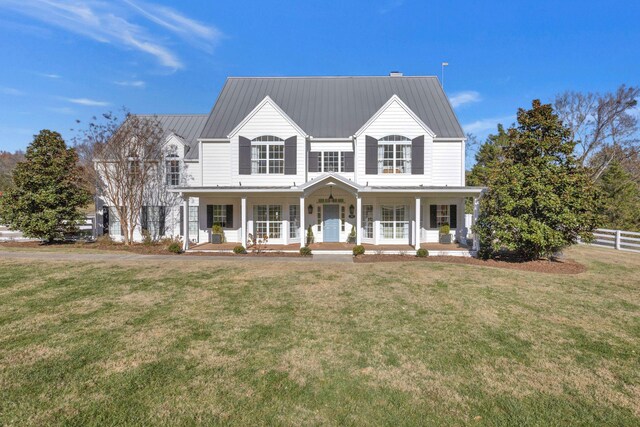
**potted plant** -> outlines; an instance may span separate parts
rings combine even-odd
[[[212,226],[211,233],[211,243],[216,244],[220,244],[224,242],[224,231],[221,225],[217,224],[216,224]]]
[[[312,227],[313,226],[309,225],[307,231],[306,242],[306,246],[310,245],[310,244],[314,243],[314,236],[313,232]]]
[[[351,231],[348,237],[348,243],[356,243],[356,233],[355,226],[352,225]]]
[[[439,242],[445,244],[451,244],[452,242],[452,237],[450,233],[450,227],[448,223],[444,223],[440,228],[439,233]]]

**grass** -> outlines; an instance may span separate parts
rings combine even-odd
[[[450,264],[426,263],[359,264],[257,263],[214,259],[196,262],[181,257],[144,263],[123,260],[100,263],[0,259],[0,425],[183,425],[206,424],[265,425],[639,425],[640,412],[640,255],[581,247],[568,254],[589,268],[581,275],[555,275]]]

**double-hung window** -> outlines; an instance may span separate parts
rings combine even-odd
[[[300,222],[299,224],[300,219],[299,210],[299,205],[289,205],[289,238],[296,239],[300,237],[299,232]]]
[[[324,151],[319,153],[318,158],[318,172],[344,172],[345,168],[345,160],[344,153],[340,151]]]
[[[368,238],[373,238],[374,232],[373,233],[374,226],[373,209],[373,205],[363,205],[362,226],[363,231],[364,229],[363,237]]]
[[[401,135],[390,135],[380,139],[378,146],[378,172],[381,174],[406,174],[411,173],[411,140]]]
[[[254,218],[256,239],[266,236],[271,239],[277,239],[281,238],[282,222],[282,206],[278,205],[256,205],[254,208]]]
[[[436,210],[436,228],[439,228],[444,225],[450,225],[450,218],[449,205],[437,205]]]
[[[394,206],[381,206],[381,237],[384,239],[403,239],[408,238],[408,216],[407,207],[403,205],[398,205]]]
[[[171,186],[176,186],[180,184],[180,161],[175,154],[166,156],[165,166],[166,176],[166,185]]]
[[[251,156],[252,174],[284,174],[284,140],[275,136],[267,135],[255,138],[251,142]]]
[[[114,236],[119,236],[123,234],[120,219],[116,207],[109,207],[109,235]]]

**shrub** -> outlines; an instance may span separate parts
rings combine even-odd
[[[247,252],[244,246],[240,245],[233,247],[233,252],[236,254],[246,254]]]
[[[178,242],[173,242],[167,247],[168,251],[173,253],[178,254],[182,253],[182,245]]]
[[[306,242],[307,245],[314,243],[314,235],[311,224],[310,226],[309,224],[307,231]]]
[[[421,248],[416,251],[416,256],[419,257],[428,257],[429,255],[429,254],[428,250],[424,249],[425,248]]]
[[[300,248],[300,254],[303,256],[308,256],[312,255],[312,249],[307,246],[305,246]]]
[[[358,245],[353,247],[353,255],[356,256],[362,255],[365,253],[365,249],[363,245]]]
[[[440,234],[449,234],[450,232],[450,226],[447,222],[440,227]]]
[[[151,234],[148,230],[143,230],[142,233],[142,241],[143,245],[148,246],[150,246],[154,244],[155,243],[153,238]]]

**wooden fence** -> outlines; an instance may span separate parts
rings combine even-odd
[[[597,246],[605,247],[620,250],[630,251],[640,253],[640,232],[633,232],[621,230],[603,229],[597,229],[593,232],[595,240],[590,244]]]

